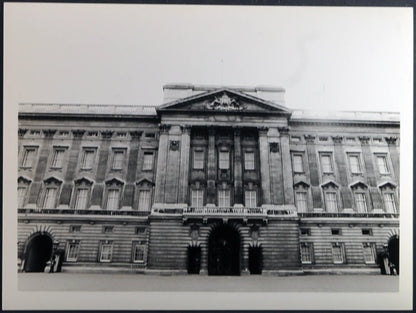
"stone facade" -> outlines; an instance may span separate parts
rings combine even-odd
[[[284,90],[280,88],[226,88],[213,86],[165,85],[164,90],[166,103],[158,107],[34,104],[21,104],[19,112],[18,225],[18,254],[20,270],[34,271],[37,265],[43,265],[57,251],[63,251],[63,270],[85,267],[115,267],[134,272],[159,271],[227,275],[298,272],[323,268],[337,270],[347,268],[375,269],[378,255],[385,245],[394,250],[399,237],[399,115],[394,113],[342,112],[327,113],[294,111],[284,106]]]

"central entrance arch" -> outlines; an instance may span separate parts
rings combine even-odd
[[[240,235],[237,229],[227,224],[223,224],[213,228],[209,236],[208,249],[208,275],[240,275]]]
[[[51,257],[53,246],[53,242],[50,236],[44,234],[40,234],[35,236],[29,241],[26,249],[24,269],[25,272],[43,272],[45,268],[47,262]]]

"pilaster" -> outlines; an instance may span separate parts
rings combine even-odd
[[[391,136],[393,137],[385,137],[386,142],[387,142],[391,159],[394,172],[397,181],[400,181],[400,161],[399,150],[397,145],[397,141],[398,137],[397,137]]]
[[[259,143],[260,165],[261,187],[262,193],[262,204],[271,204],[270,180],[269,161],[269,148],[267,136],[268,128],[262,127],[258,129],[259,139]]]
[[[351,192],[348,186],[347,171],[347,166],[345,162],[344,151],[342,144],[343,136],[334,136],[332,137],[334,144],[335,161],[338,171],[338,178],[341,185],[340,190],[343,205],[343,209],[352,209],[352,197]]]
[[[179,186],[179,190],[178,203],[187,203],[188,201],[189,184],[190,152],[190,139],[191,127],[182,125],[181,128],[182,132],[181,139],[181,148],[180,165]]]
[[[216,191],[215,187],[216,173],[216,158],[215,135],[215,129],[211,127],[208,130],[208,159],[207,178],[208,176],[207,183],[207,204],[215,204],[216,200]]]
[[[316,152],[315,142],[316,136],[308,134],[304,136],[306,143],[306,147],[309,165],[311,189],[313,204],[313,208],[323,208],[322,201],[322,197],[321,190],[319,186],[319,175],[318,162]]]
[[[241,139],[241,130],[238,128],[234,128],[234,204],[237,205],[241,204],[242,205],[244,201],[243,199],[242,174],[242,162]]]
[[[294,204],[293,180],[291,160],[290,154],[289,137],[289,128],[283,127],[279,129],[281,137],[281,151],[282,155],[283,173],[284,192],[285,198],[285,204]]]
[[[155,190],[154,203],[163,203],[164,201],[165,178],[167,166],[168,141],[168,132],[170,127],[167,125],[160,125],[160,133],[158,153],[156,176]]]

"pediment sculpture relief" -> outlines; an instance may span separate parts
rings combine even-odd
[[[238,111],[243,110],[246,108],[241,104],[234,98],[229,97],[225,92],[221,96],[217,97],[211,102],[207,103],[206,108],[213,110],[230,111]]]

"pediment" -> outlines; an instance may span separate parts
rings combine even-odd
[[[359,188],[363,189],[367,189],[368,188],[367,184],[366,184],[362,181],[360,180],[355,182],[351,184],[350,183],[350,188],[355,189],[359,189]]]
[[[323,189],[334,188],[339,188],[339,186],[335,181],[331,180],[327,181],[320,185]]]
[[[51,184],[57,184],[57,185],[62,183],[62,180],[54,176],[51,176],[49,177],[45,179],[44,178],[44,183],[48,185]]]
[[[211,91],[176,100],[165,104],[156,109],[157,113],[174,112],[180,112],[184,111],[189,112],[219,113],[272,113],[286,115],[290,115],[292,111],[285,107],[276,103],[237,91],[225,88],[224,88]]]
[[[106,185],[113,185],[120,186],[124,185],[124,182],[120,179],[115,177],[113,178],[112,178],[106,181],[105,182]]]
[[[94,182],[90,179],[86,177],[81,177],[79,178],[75,180],[74,179],[75,184],[78,184],[79,185],[83,183],[87,185],[92,185],[93,183]]]
[[[155,184],[152,181],[147,178],[143,178],[141,179],[135,183],[137,184],[135,185],[149,185],[153,186]]]

